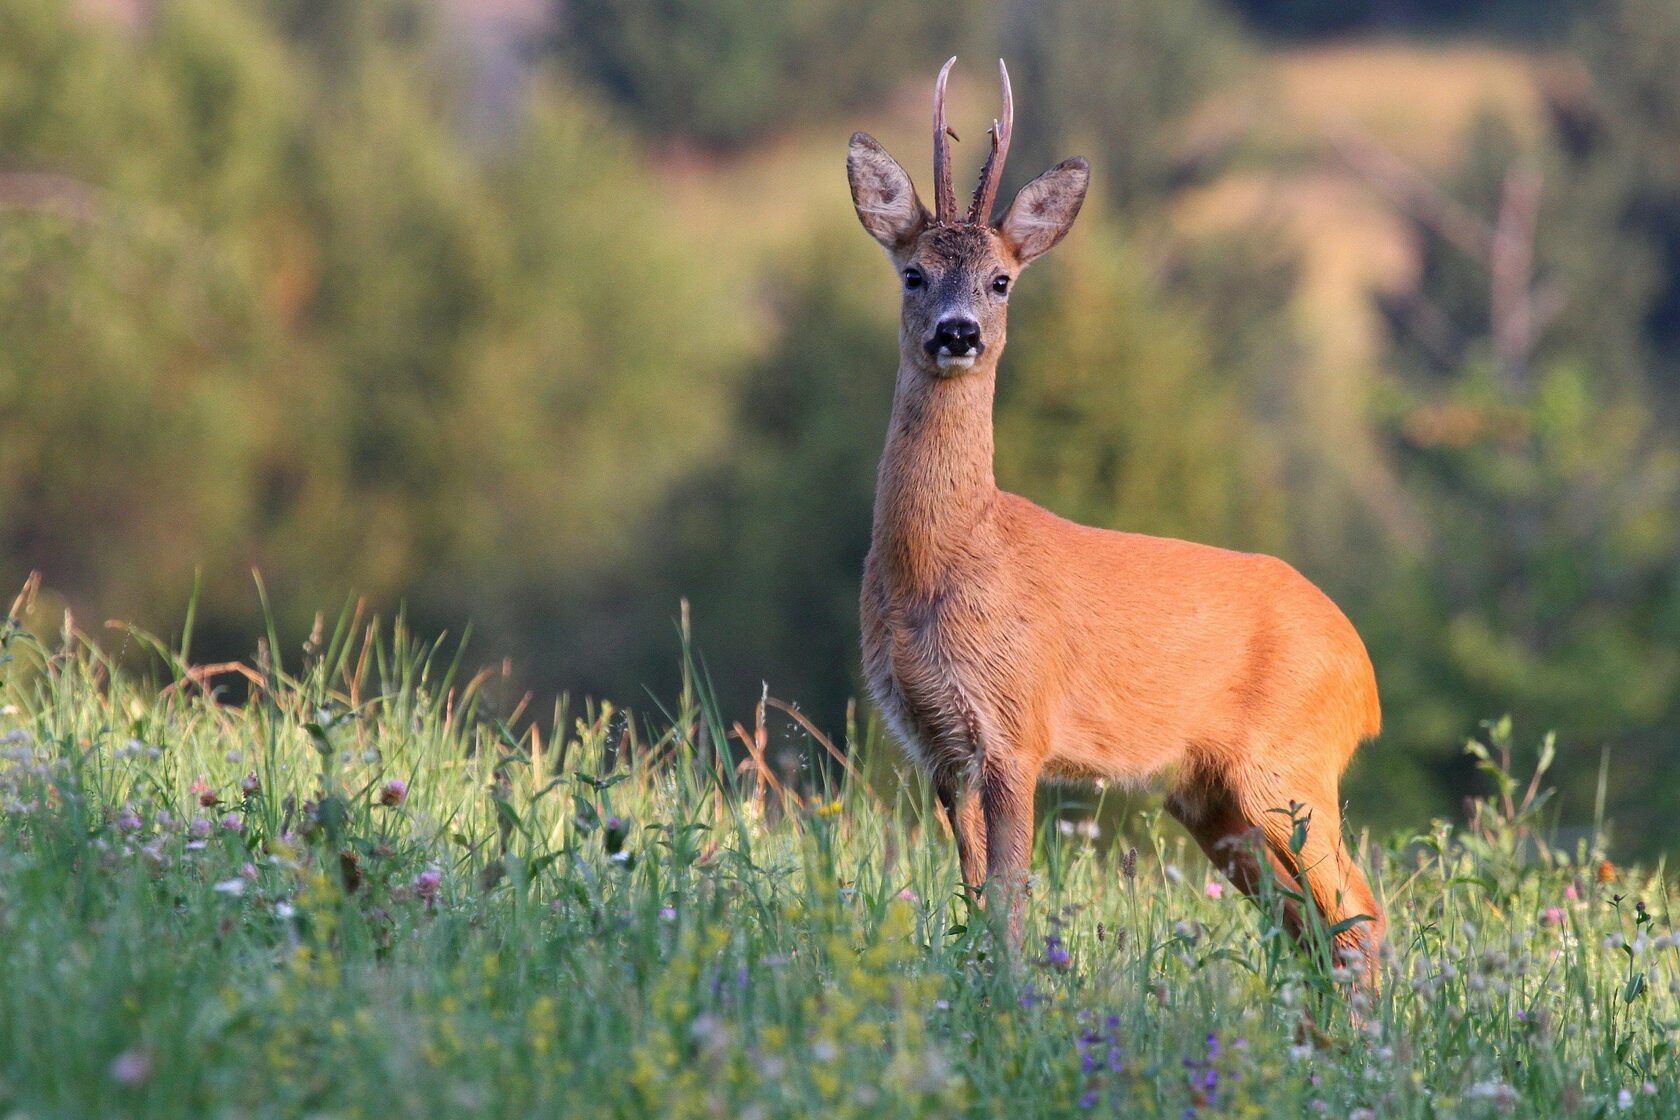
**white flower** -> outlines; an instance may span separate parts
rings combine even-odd
[[[1512,1086],[1501,1080],[1486,1080],[1471,1085],[1466,1095],[1473,1098],[1489,1100],[1499,1109],[1508,1110],[1514,1107],[1518,1100],[1518,1094]]]
[[[238,877],[217,882],[212,888],[217,892],[235,896],[242,895],[246,888],[246,880]]]
[[[1625,1111],[1631,1109],[1633,1102],[1633,1095],[1631,1091],[1626,1088],[1622,1088],[1617,1095],[1617,1105],[1620,1110]]]

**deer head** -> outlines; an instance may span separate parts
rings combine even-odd
[[[951,377],[974,368],[993,369],[1004,344],[1008,296],[1020,271],[1065,236],[1083,203],[1089,179],[1088,161],[1078,157],[1056,165],[1023,187],[997,222],[990,220],[1011,137],[1014,104],[1006,67],[999,61],[1003,113],[990,127],[990,150],[966,215],[958,217],[951,181],[950,142],[954,136],[946,121],[946,88],[954,57],[939,72],[934,95],[934,211],[931,215],[919,198],[908,174],[875,139],[860,131],[851,137],[847,169],[855,208],[863,227],[886,249],[902,279],[901,350],[905,364],[935,377]]]

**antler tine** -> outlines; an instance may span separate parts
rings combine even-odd
[[[990,131],[991,149],[984,163],[967,219],[972,225],[989,222],[999,186],[1012,134],[1013,112],[1012,90],[1006,66],[1000,58],[999,68],[1002,104],[1001,117],[994,120]]]
[[[933,155],[934,189],[936,206],[935,221],[942,224],[953,222],[955,218],[955,199],[951,176],[950,145],[951,134],[947,121],[945,104],[948,76],[957,58],[953,56],[943,66],[937,78],[934,99],[934,151]]]

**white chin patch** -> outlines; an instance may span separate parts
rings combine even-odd
[[[946,353],[940,353],[937,358],[937,364],[942,369],[957,370],[968,369],[975,364],[977,356],[973,353],[959,356]]]

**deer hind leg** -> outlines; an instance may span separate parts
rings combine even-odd
[[[1243,813],[1234,795],[1222,788],[1174,792],[1164,806],[1187,830],[1211,862],[1229,881],[1250,898],[1258,900],[1262,896],[1264,879],[1263,864],[1269,864],[1275,882],[1289,890],[1300,891],[1292,871],[1274,855],[1260,827]],[[1284,901],[1285,928],[1298,939],[1303,929],[1299,904],[1286,897]]]
[[[938,786],[937,795],[952,831],[958,855],[964,887],[972,898],[982,902],[981,892],[987,876],[987,834],[981,794],[972,788],[952,782]]]
[[[1317,788],[1293,790],[1269,780],[1256,782],[1238,791],[1243,814],[1261,832],[1273,863],[1292,871],[1294,879],[1306,888],[1318,913],[1329,928],[1350,923],[1331,936],[1337,963],[1358,969],[1363,982],[1374,990],[1378,984],[1377,962],[1386,922],[1369,884],[1348,849],[1343,834],[1334,783],[1315,783]],[[1305,929],[1298,917],[1293,931],[1299,939]],[[1298,821],[1305,821],[1304,837],[1297,832]]]

